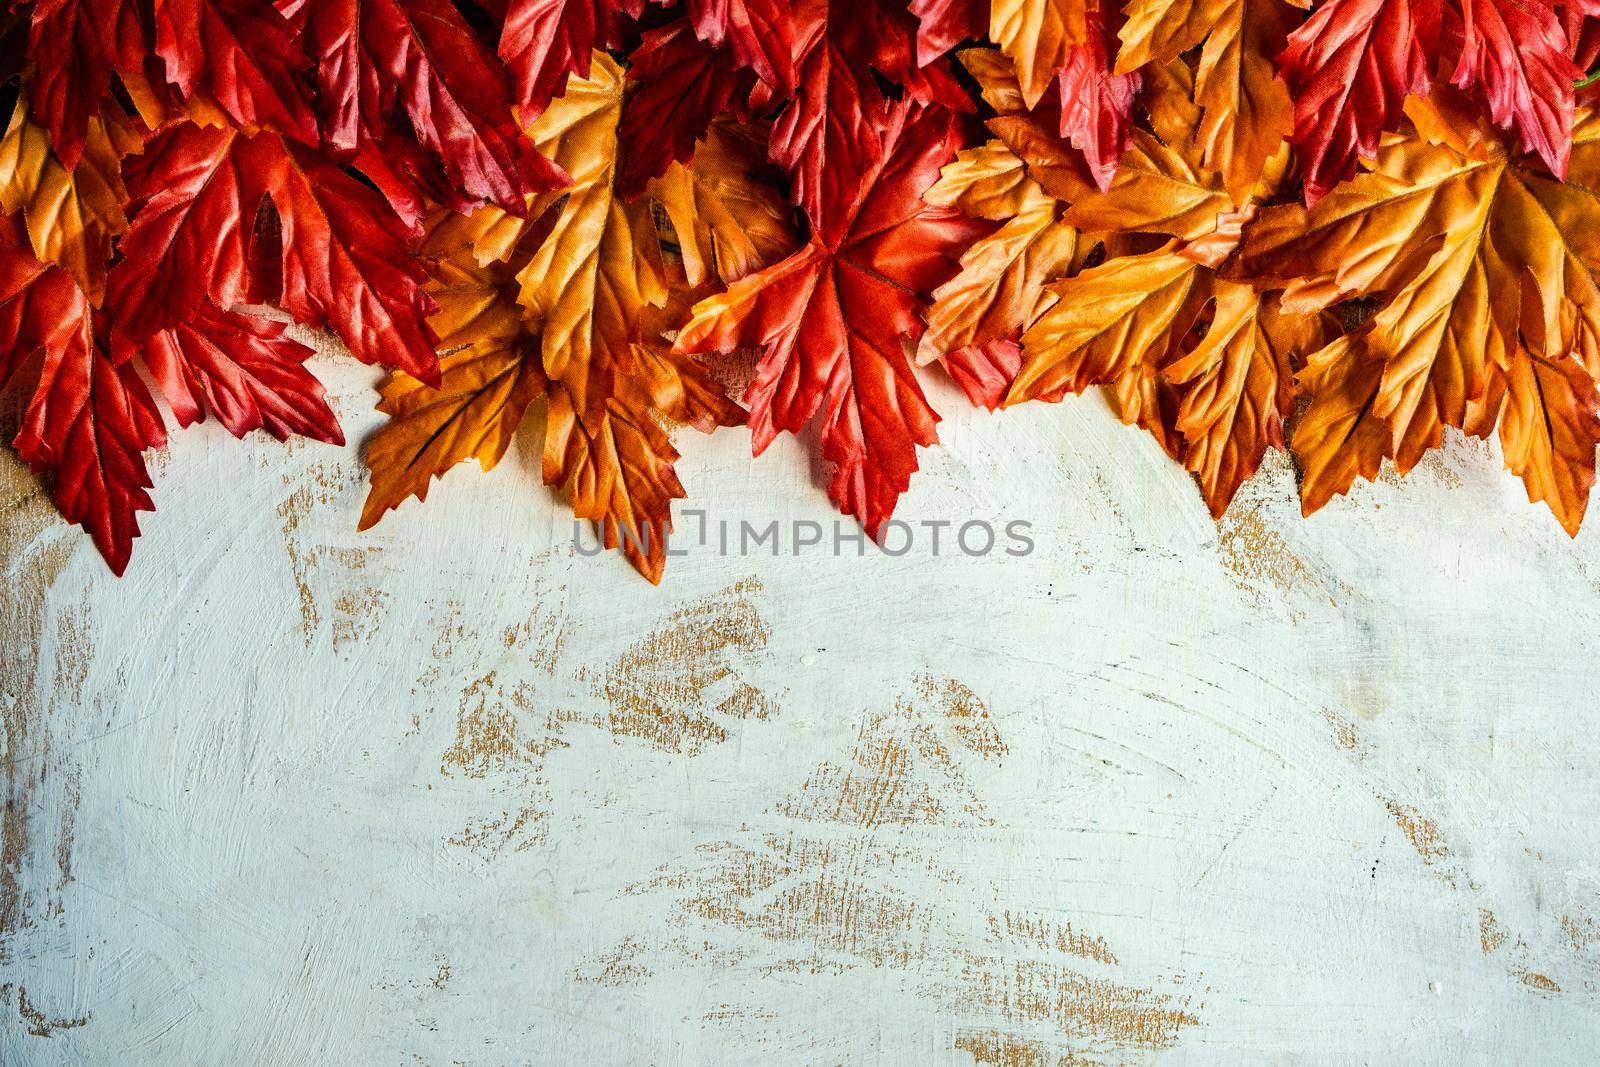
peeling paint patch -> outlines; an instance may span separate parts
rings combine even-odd
[[[31,1001],[25,987],[7,983],[0,986],[0,1003],[9,1006],[14,1003],[18,1018],[26,1032],[31,1036],[41,1038],[51,1038],[59,1031],[82,1028],[90,1021],[87,1015],[71,1017],[50,1017]]]
[[[950,1047],[983,1063],[1091,1063],[1095,1057],[1170,1048],[1199,1017],[1184,994],[1126,981],[1110,943],[1070,918],[1001,905],[976,926],[966,921],[959,903],[976,893],[1005,891],[1000,884],[984,889],[983,872],[953,869],[940,860],[940,837],[984,833],[991,824],[978,770],[998,766],[1010,750],[982,702],[970,688],[952,680],[921,677],[887,711],[863,714],[848,755],[820,763],[797,792],[779,799],[763,821],[766,831],[698,845],[686,859],[627,889],[627,895],[669,903],[679,936],[663,947],[680,955],[688,967],[733,968],[753,976],[796,975],[827,982],[867,970],[888,988],[910,991],[959,1021]]]
[[[573,979],[578,982],[620,988],[638,985],[651,977],[653,972],[644,962],[647,947],[636,939],[628,936],[611,949],[592,958],[574,970]]]
[[[741,678],[740,666],[764,655],[771,631],[754,598],[762,590],[759,581],[750,579],[673,611],[667,622],[627,649],[594,680],[594,688],[611,709],[602,725],[615,736],[641,739],[662,750],[690,754],[728,739],[726,720],[767,719],[777,707],[772,697]]]
[[[71,557],[74,541],[34,476],[9,449],[0,449],[0,580],[5,583],[6,595],[0,598],[0,736],[0,771],[3,775],[4,805],[0,812],[0,962],[7,959],[12,938],[48,910],[59,910],[59,890],[71,881],[71,854],[79,792],[77,778],[68,770],[60,796],[53,799],[44,792],[48,776],[61,770],[52,767],[49,710],[42,700],[41,672],[49,671],[57,698],[81,699],[92,647],[81,614],[65,613],[55,621],[60,655],[53,665],[39,662],[47,625],[46,598]],[[55,848],[35,838],[46,818],[56,823]],[[41,854],[53,852],[57,875],[53,881],[42,877]],[[0,425],[11,427],[15,412],[6,411]]]
[[[1279,595],[1320,586],[1314,572],[1291,549],[1280,533],[1267,522],[1260,509],[1246,500],[1239,500],[1218,520],[1218,556],[1223,567],[1240,590],[1258,597],[1264,590]]]
[[[1435,820],[1422,814],[1415,806],[1402,804],[1392,799],[1383,799],[1384,805],[1408,841],[1427,866],[1435,867],[1451,856],[1451,852],[1443,837]],[[1450,881],[1454,883],[1453,875],[1445,874]]]

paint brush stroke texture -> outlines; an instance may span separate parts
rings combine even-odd
[[[684,557],[660,590],[572,553],[570,516],[534,492],[539,433],[519,436],[493,474],[435,490],[446,524],[415,512],[362,536],[337,517],[365,491],[353,457],[262,441],[218,453],[199,430],[166,459],[179,490],[148,530],[160,566],[119,582],[49,512],[23,469],[9,470],[0,504],[30,533],[6,541],[5,748],[4,927],[0,934],[0,1060],[9,1063],[662,1063],[1016,1064],[1363,1060],[1435,1063],[1580,1060],[1600,1037],[1600,829],[1591,634],[1600,631],[1600,539],[1570,539],[1505,490],[1492,449],[1460,439],[1398,487],[1388,474],[1306,524],[1295,515],[1281,463],[1218,529],[1176,469],[1152,461],[1112,413],[1083,404],[1067,413],[949,420],[950,457],[932,463],[905,503],[907,518],[1028,516],[1040,548],[1032,557]],[[738,449],[711,438],[694,456],[735,519],[829,519],[795,488],[812,477],[801,448],[780,441],[752,480]],[[332,406],[357,434],[370,427],[359,368],[329,365]],[[256,506],[240,510],[200,487],[219,477]],[[1494,527],[1451,521],[1462,505],[1503,513]],[[1137,480],[1105,480],[1108,462],[1139,471]]]

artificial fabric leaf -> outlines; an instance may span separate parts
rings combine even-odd
[[[648,195],[663,208],[674,230],[688,285],[694,289],[715,280],[730,284],[791,252],[798,242],[789,221],[789,209],[774,185],[751,180],[751,175],[763,169],[765,146],[762,127],[741,126],[725,116],[713,123],[689,164],[675,164],[648,186]]]
[[[1167,63],[1200,44],[1226,16],[1229,8],[1238,6],[1238,0],[1132,0],[1124,9],[1126,18],[1118,34],[1121,44],[1115,65],[1117,73],[1129,73],[1150,62]]]
[[[1501,147],[1476,155],[1419,140],[1395,140],[1380,150],[1371,170],[1334,191],[1309,212],[1294,206],[1270,209],[1247,230],[1239,265],[1243,273],[1287,282],[1285,305],[1325,307],[1348,295],[1382,294],[1383,305],[1357,332],[1332,342],[1314,361],[1302,386],[1312,395],[1311,409],[1295,434],[1294,447],[1319,474],[1302,488],[1307,512],[1348,489],[1354,476],[1372,477],[1381,458],[1392,458],[1403,474],[1441,442],[1444,426],[1466,426],[1472,406],[1484,398],[1493,377],[1521,390],[1506,410],[1518,462],[1523,478],[1571,530],[1582,517],[1571,444],[1587,431],[1589,402],[1567,362],[1592,375],[1600,366],[1600,245],[1581,221],[1600,206],[1600,120],[1585,112],[1574,129],[1571,182],[1563,183]],[[1529,445],[1530,405],[1547,404],[1546,417],[1573,428],[1562,440]]]
[[[649,180],[663,175],[672,164],[689,160],[697,140],[703,138],[716,116],[734,109],[736,101],[748,97],[756,78],[728,62],[728,54],[696,36],[688,20],[682,19],[645,34],[639,47],[631,55],[627,78],[635,85],[625,98],[620,132],[623,150],[619,155],[619,189],[625,197],[637,197]]]
[[[1256,205],[1248,197],[1240,210],[1201,160],[1202,150],[1188,134],[1200,124],[1189,69],[1177,62],[1146,68],[1150,89],[1146,104],[1152,126],[1176,143],[1138,129],[1110,190],[1103,193],[1090,189],[1071,157],[1025,117],[1001,116],[990,123],[1023,157],[996,143],[949,168],[933,196],[946,196],[968,213],[1008,219],[1000,234],[1021,226],[1038,207],[1032,195],[1073,202],[1051,204],[1065,223],[1090,230],[1126,233],[1120,244],[1164,234],[1179,239],[1140,255],[1125,247],[1086,271],[1064,249],[1045,282],[1030,282],[1031,303],[1011,302],[1006,319],[1023,328],[1022,349],[1004,401],[1053,400],[1104,384],[1122,420],[1148,430],[1167,452],[1190,467],[1213,514],[1220,515],[1270,447],[1282,447],[1282,423],[1291,409],[1293,361],[1321,341],[1316,316],[1284,313],[1250,286],[1225,279],[1215,269],[1228,262]],[[990,343],[976,369],[998,380],[1012,364],[1010,351],[995,345],[991,334],[973,338]],[[953,283],[939,292],[961,310],[964,292]],[[929,321],[942,326],[946,309],[936,302]],[[1017,165],[1038,183],[1017,184]],[[965,366],[957,381],[973,377]]]
[[[4,388],[24,362],[40,351],[62,352],[76,341],[81,322],[89,312],[81,291],[64,271],[39,260],[32,250],[25,230],[14,216],[0,214],[0,388]]]
[[[917,467],[916,446],[934,444],[936,415],[924,398],[902,341],[920,334],[919,295],[937,287],[953,273],[952,254],[958,245],[990,229],[920,199],[956,146],[957,130],[949,113],[903,101],[894,106],[883,134],[884,154],[868,172],[863,195],[840,221],[836,240],[817,232],[798,252],[699,303],[674,344],[679,352],[722,351],[758,347],[764,352],[746,396],[756,453],[763,451],[781,431],[798,432],[821,412],[823,454],[834,467],[829,493],[843,511],[859,517],[875,537]]]
[[[989,35],[1014,64],[1027,109],[1035,108],[1059,72],[1073,62],[1074,48],[1086,44],[1090,38],[1086,0],[991,0]]]
[[[1274,303],[1263,301],[1251,287],[1212,278],[1214,311],[1203,340],[1190,352],[1166,368],[1164,378],[1182,388],[1175,427],[1186,443],[1183,461],[1195,475],[1214,518],[1222,516],[1241,485],[1259,468],[1268,447],[1284,448],[1283,423],[1293,410],[1293,357],[1317,348],[1316,318],[1284,315]]]
[[[909,10],[918,19],[916,59],[919,65],[926,65],[943,56],[964,40],[982,38],[986,33],[989,23],[988,3],[983,0],[910,0]]]
[[[1282,49],[1290,26],[1285,5],[1277,0],[1234,0],[1226,8],[1203,47],[1196,75],[1195,100],[1204,110],[1204,118],[1193,135],[1203,151],[1203,165],[1222,174],[1224,185],[1237,203],[1244,200],[1262,174],[1264,166],[1293,128],[1293,111],[1287,88],[1278,76],[1272,60]]]
[[[115,574],[124,572],[138,528],[137,511],[154,509],[147,490],[152,485],[141,453],[165,442],[159,411],[133,367],[115,365],[94,338],[88,301],[62,268],[38,261],[15,219],[0,219],[0,337],[7,354],[0,368],[0,383],[13,376],[19,364],[41,350],[44,356],[14,446],[35,471],[53,473],[52,496],[63,515],[88,531]]]
[[[699,37],[711,46],[726,45],[736,64],[751,70],[781,96],[786,96],[793,91],[795,83],[793,55],[795,27],[792,0],[686,0],[689,16]]]
[[[1062,99],[1059,106],[1048,100],[1034,111],[1028,108],[1011,62],[993,49],[968,49],[960,54],[961,61],[978,82],[985,101],[997,114],[986,125],[1020,158],[1028,162],[1031,175],[1054,197],[1070,202],[1110,186],[1131,132],[1131,103],[1141,83],[1141,75],[1113,75],[1107,66],[1104,47],[1076,46],[1059,80]]]
[[[1149,361],[1160,367],[1172,356],[1211,295],[1203,267],[1168,247],[1142,255],[1116,257],[1071,278],[1053,283],[1047,290],[1057,299],[1031,324],[1023,337],[1024,361],[1007,402],[1080,392],[1093,385],[1114,383]]]
[[[286,335],[284,324],[260,316],[218,309],[207,303],[185,320],[148,338],[137,352],[181,427],[202,421],[209,411],[236,438],[260,428],[282,441],[293,434],[341,445],[345,441],[321,384],[303,365],[313,351]]]
[[[668,290],[648,201],[622,200],[617,189],[618,129],[622,114],[624,79],[620,66],[604,54],[596,53],[587,79],[569,81],[567,89],[528,129],[537,146],[572,176],[563,198],[544,209],[557,212],[551,230],[518,276],[524,317],[539,338],[545,373],[554,381],[564,382],[572,402],[581,407],[593,401],[597,410],[614,391],[615,372],[640,336],[639,323],[647,308],[664,304]],[[538,224],[541,212],[536,208],[528,225]]]
[[[467,459],[476,459],[486,472],[500,461],[530,405],[545,394],[547,383],[538,354],[538,338],[527,331],[514,298],[516,288],[512,271],[500,263],[479,264],[469,243],[452,241],[450,222],[436,226],[430,250],[438,258],[427,288],[439,308],[431,321],[440,338],[442,375],[438,389],[405,374],[393,374],[381,385],[378,409],[390,418],[366,446],[365,459],[371,474],[371,487],[359,526],[366,530],[409,496],[426,499],[430,481]]]
[[[364,362],[397,367],[431,382],[438,379],[434,340],[425,320],[433,307],[419,285],[426,272],[404,245],[404,226],[381,196],[321,156],[268,131],[250,137],[234,131],[179,123],[157,134],[124,173],[138,210],[121,245],[124,261],[110,273],[106,304],[118,329],[135,342],[184,320],[206,301],[228,310],[248,295],[247,248],[263,198],[269,197],[281,223],[281,292],[269,295],[301,324],[329,328]]]
[[[49,132],[33,123],[25,106],[15,108],[10,127],[0,145],[0,205],[7,214],[23,214],[34,251],[45,262],[60,264],[92,299],[98,300],[105,289],[106,265],[117,237],[129,228],[123,208],[128,199],[121,172],[123,154],[140,150],[140,140],[120,111],[112,108],[87,120],[82,155],[76,167],[68,170],[52,149]]]
[[[1575,84],[1585,72],[1568,57],[1568,38],[1554,8],[1544,0],[1462,0],[1462,52],[1451,82],[1458,87],[1477,86],[1486,102],[1490,116],[1497,125],[1515,132],[1525,150],[1538,154],[1557,177],[1565,177],[1573,124]]]
[[[32,6],[28,48],[35,70],[28,83],[28,100],[34,122],[48,130],[57,156],[68,170],[76,166],[87,142],[90,123],[108,94],[114,69],[139,70],[148,44],[136,4],[127,0],[39,0]]]
[[[304,40],[316,67],[317,104],[326,140],[337,149],[353,153],[365,143],[384,140],[395,113],[403,112],[417,141],[439,160],[450,185],[464,193],[464,207],[487,202],[519,213],[528,194],[562,186],[566,176],[531,148],[514,119],[509,75],[448,0],[307,0]]]
[[[165,77],[187,98],[202,96],[218,105],[240,128],[265,127],[313,145],[318,135],[301,72],[311,66],[293,26],[272,3],[255,0],[153,0],[155,53],[165,64]]]
[[[1432,59],[1438,54],[1442,16],[1440,0],[1326,0],[1288,38],[1288,46],[1279,58],[1279,69],[1293,97],[1294,123],[1292,139],[1301,157],[1306,203],[1315,204],[1339,182],[1355,173],[1358,158],[1373,158],[1382,132],[1398,129],[1406,94],[1427,95],[1432,84]]]
[[[1596,477],[1596,448],[1600,441],[1600,397],[1593,377],[1576,360],[1521,354],[1505,373],[1504,405],[1500,420],[1500,435],[1507,467],[1524,481],[1530,502],[1545,502],[1571,536],[1577,536]]]
[[[1049,299],[1043,285],[1070,272],[1078,249],[1078,231],[1061,221],[1061,206],[1028,177],[1022,162],[998,141],[961,154],[924,198],[931,205],[950,207],[972,217],[1002,222],[1001,228],[973,243],[961,256],[961,272],[935,290],[926,317],[928,328],[919,342],[918,361],[923,363],[961,353],[951,372],[973,396],[969,383],[977,384],[980,401],[991,407],[999,398],[989,383],[998,381],[1011,361],[994,362],[1001,351],[1009,358],[1011,351],[984,347],[1014,340]],[[980,360],[968,349],[980,349],[987,358]]]
[[[488,471],[500,461],[530,407],[543,397],[547,403],[546,438],[541,464],[543,479],[569,496],[578,517],[594,520],[605,545],[618,546],[651,581],[659,581],[665,561],[665,532],[671,528],[670,503],[684,494],[673,468],[678,455],[658,420],[663,415],[707,429],[733,421],[738,412],[712,388],[696,361],[668,353],[659,342],[633,344],[616,369],[616,391],[580,408],[564,385],[545,376],[538,334],[531,331],[517,302],[517,252],[510,263],[478,261],[471,221],[447,215],[436,221],[423,250],[438,261],[428,289],[441,308],[433,321],[445,350],[441,388],[434,390],[400,373],[383,383],[380,410],[391,417],[365,450],[373,484],[361,520],[366,529],[409,496],[425,499],[430,480],[469,458]]]
[[[514,76],[515,96],[522,123],[527,123],[543,112],[551,100],[563,94],[569,74],[585,80],[590,77],[591,59],[597,49],[614,49],[622,46],[621,32],[624,18],[636,18],[643,12],[644,0],[511,0],[504,16],[498,51]]]
[[[585,415],[559,383],[552,388],[548,398],[544,476],[546,483],[558,487],[571,500],[575,516],[594,521],[607,548],[619,547],[650,582],[659,583],[664,568],[666,543],[671,531],[670,502],[686,495],[673,466],[679,457],[664,429],[655,420],[641,392],[627,385],[608,400],[602,412]]]
[[[964,93],[940,60],[919,68],[912,47],[914,28],[910,13],[883,0],[799,0],[796,12],[797,87],[794,98],[775,119],[771,139],[771,158],[790,175],[793,201],[804,209],[811,223],[830,243],[839,240],[874,168],[883,155],[883,134],[892,105],[874,73],[903,87],[905,94],[920,103],[938,102],[956,109],[970,108]]]
[[[1121,74],[1114,72],[1108,47],[1109,27],[1103,0],[1101,7],[1090,9],[1084,41],[1069,48],[1056,75],[1061,99],[1060,131],[1084,156],[1099,187],[1108,188],[1131,131],[1133,101],[1142,83],[1138,73]],[[1022,81],[1025,100],[1030,94],[1026,77]]]

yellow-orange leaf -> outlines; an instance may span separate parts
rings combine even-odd
[[[1205,300],[1203,267],[1173,251],[1170,246],[1148,254],[1116,258],[1048,287],[1055,301],[1023,335],[1023,362],[1006,403],[1064,392],[1079,392],[1091,385],[1110,383],[1147,362],[1159,366],[1190,327]]]
[[[919,344],[918,361],[924,363],[957,350],[1011,337],[1030,323],[1049,298],[1044,285],[1069,273],[1078,247],[1078,232],[1060,221],[1060,206],[1028,178],[1021,162],[997,141],[961,154],[924,198],[930,203],[955,207],[969,215],[1004,221],[998,231],[975,242],[961,257],[961,272],[934,292],[934,300],[925,316],[929,325]]]
[[[1207,167],[1222,174],[1224,184],[1235,201],[1242,202],[1254,187],[1268,158],[1279,149],[1292,128],[1293,112],[1286,84],[1277,76],[1274,60],[1283,48],[1290,26],[1283,5],[1276,0],[1233,0],[1214,27],[1202,51],[1196,75],[1195,101],[1204,109],[1204,117],[1194,136]]]
[[[1239,488],[1258,468],[1268,447],[1284,447],[1283,424],[1292,409],[1292,356],[1319,347],[1307,335],[1312,319],[1283,315],[1274,304],[1264,301],[1248,286],[1216,279],[1212,282],[1215,311],[1204,338],[1194,350],[1166,368],[1166,379],[1187,387],[1182,393],[1176,424],[1187,445],[1184,461],[1196,477],[1214,518],[1222,516]]]
[[[594,53],[589,78],[569,80],[566,91],[527,130],[541,153],[561,166],[573,179],[558,198],[548,194],[536,199],[536,206],[559,212],[550,231],[519,275],[519,299],[531,329],[539,335],[546,375],[565,384],[573,404],[601,408],[612,391],[616,366],[624,359],[645,309],[666,302],[667,284],[647,197],[628,204],[614,190],[624,83],[622,68],[604,52]],[[537,225],[540,212],[533,211],[528,225]]]
[[[1381,148],[1372,170],[1339,187],[1308,213],[1294,206],[1270,209],[1247,232],[1239,263],[1240,273],[1287,284],[1285,303],[1304,308],[1327,305],[1349,294],[1380,294],[1383,306],[1359,331],[1328,346],[1303,382],[1313,396],[1312,411],[1295,435],[1295,449],[1317,474],[1302,486],[1308,511],[1377,470],[1375,457],[1391,457],[1403,473],[1441,441],[1444,426],[1463,427],[1496,371],[1508,387],[1505,419],[1519,419],[1509,429],[1508,461],[1571,530],[1584,510],[1578,494],[1584,465],[1574,464],[1588,403],[1572,374],[1600,369],[1600,235],[1586,223],[1600,208],[1600,121],[1587,111],[1576,121],[1569,179],[1565,184],[1496,145],[1492,151],[1463,153],[1450,144],[1395,138]],[[1572,432],[1539,431],[1533,417],[1542,406],[1545,420]]]
[[[752,181],[749,175],[763,164],[766,150],[763,138],[724,116],[713,123],[688,164],[676,163],[647,187],[646,194],[660,203],[677,235],[688,284],[695,288],[716,279],[727,285],[788,254],[798,242],[789,221],[789,207],[775,185]]]
[[[129,228],[124,208],[128,195],[121,176],[121,157],[140,148],[140,141],[118,107],[111,106],[89,119],[85,150],[74,170],[68,171],[54,154],[48,131],[32,123],[24,100],[19,100],[4,140],[0,140],[0,204],[8,214],[23,212],[34,253],[44,262],[61,264],[96,303],[104,292],[106,267],[115,238]]]
[[[431,480],[463,461],[475,458],[485,472],[500,462],[529,406],[545,394],[547,383],[538,354],[537,338],[526,330],[514,299],[515,282],[500,264],[479,265],[470,253],[470,246],[461,241],[453,256],[439,260],[427,289],[440,308],[430,321],[440,338],[442,381],[437,390],[403,373],[392,374],[380,387],[379,409],[390,418],[367,445],[365,456],[372,482],[359,527],[366,529],[411,495],[425,500]],[[439,254],[450,236],[436,227],[434,247],[426,250]]]
[[[1126,73],[1152,62],[1166,63],[1201,43],[1238,0],[1131,0],[1124,9],[1126,20],[1118,33],[1122,43],[1115,67],[1117,73]]]
[[[1530,502],[1546,502],[1569,534],[1575,536],[1583,519],[1596,475],[1596,448],[1600,443],[1600,397],[1593,378],[1574,359],[1518,354],[1506,372],[1504,405],[1499,426],[1507,467],[1524,481]]]
[[[1033,108],[1048,89],[1056,73],[1066,62],[1070,48],[1086,40],[1086,0],[990,0],[990,36],[1014,63],[1022,95],[1029,109]]]

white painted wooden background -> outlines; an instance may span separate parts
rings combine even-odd
[[[1281,459],[1214,525],[1185,474],[1092,398],[989,417],[939,391],[944,447],[928,452],[901,517],[1033,521],[1032,557],[684,558],[653,589],[617,560],[576,557],[567,516],[516,452],[488,477],[466,467],[365,535],[354,532],[365,486],[356,448],[228,440],[215,426],[180,434],[156,467],[158,505],[125,580],[113,580],[82,535],[61,525],[8,453],[3,481],[5,833],[0,889],[0,1061],[9,1064],[995,1063],[1591,1063],[1600,1040],[1600,530],[1570,541],[1480,444],[1460,441],[1402,483],[1385,478],[1303,522]],[[716,518],[833,520],[806,452],[788,439],[752,464],[743,430],[683,437],[685,483]],[[366,368],[323,362],[352,441],[375,424]]]

